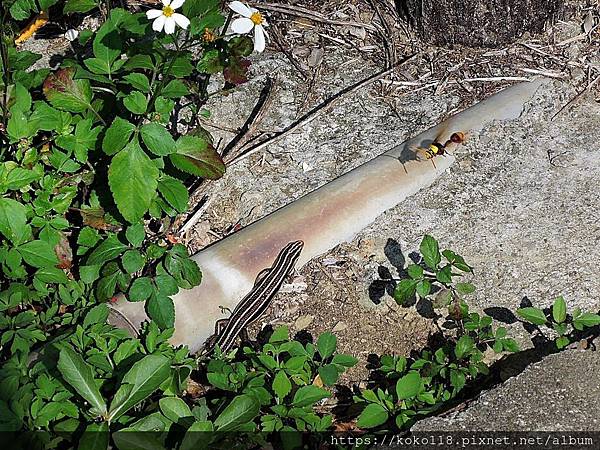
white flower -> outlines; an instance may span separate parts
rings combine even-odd
[[[250,7],[239,1],[234,1],[229,4],[229,8],[243,17],[235,19],[232,24],[232,28],[235,33],[242,34],[246,34],[250,32],[254,29],[254,50],[258,52],[264,51],[266,43],[267,32],[264,28],[268,25],[264,17],[257,9]]]
[[[175,24],[186,30],[190,23],[189,19],[183,15],[175,12],[175,10],[182,6],[185,0],[161,0],[163,5],[162,10],[152,9],[146,12],[146,15],[149,20],[154,20],[152,26],[153,30],[160,32],[164,29],[165,34],[172,34],[175,30]]]
[[[78,30],[72,29],[68,29],[65,33],[65,35],[64,35],[67,40],[72,42],[73,41],[77,38],[79,34]]]

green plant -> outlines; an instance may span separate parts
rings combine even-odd
[[[572,314],[568,314],[566,302],[562,296],[558,296],[555,300],[551,308],[546,311],[535,307],[526,307],[517,309],[517,314],[526,321],[536,326],[544,326],[550,328],[555,331],[558,336],[554,339],[555,345],[559,350],[564,348],[574,341],[576,333],[592,327],[600,325],[600,315],[587,312],[582,312],[580,308],[573,310]]]
[[[410,357],[383,355],[376,370],[383,375],[383,382],[363,391],[355,397],[355,401],[365,406],[358,419],[357,426],[364,428],[382,427],[391,417],[399,429],[409,428],[419,417],[430,414],[458,395],[467,383],[489,373],[489,368],[483,360],[485,350],[490,347],[497,353],[504,351],[515,352],[519,350],[516,341],[507,337],[507,330],[503,327],[493,328],[493,318],[470,311],[462,296],[475,292],[475,287],[469,283],[455,283],[453,278],[462,274],[453,272],[453,268],[465,273],[472,272],[472,268],[465,262],[463,257],[450,250],[439,251],[439,244],[433,237],[426,235],[420,245],[421,263],[408,265],[407,272],[410,278],[400,280],[394,292],[395,299],[402,304],[417,294],[422,298],[431,298],[435,307],[447,307],[446,328],[439,345],[434,348],[421,351],[418,356]],[[442,256],[447,260],[442,265]]]
[[[276,433],[288,449],[300,444],[301,435],[297,432],[319,432],[328,430],[332,424],[333,416],[329,414],[321,415],[313,411],[316,403],[332,395],[321,386],[333,386],[337,381],[340,374],[357,363],[357,359],[351,356],[336,353],[337,339],[332,333],[322,333],[315,344],[309,342],[304,344],[296,340],[290,340],[287,327],[279,327],[273,332],[268,341],[258,351],[246,346],[205,362],[206,378],[209,383],[226,395],[219,396],[214,403],[217,411],[228,408],[231,401],[242,396],[248,404],[253,404],[254,417],[228,422],[228,430],[260,431],[264,434]]]

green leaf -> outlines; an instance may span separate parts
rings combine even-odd
[[[452,283],[452,266],[448,265],[437,271],[436,276],[437,281],[444,284],[448,284]]]
[[[41,175],[37,173],[32,170],[16,167],[8,173],[6,180],[6,188],[10,190],[17,190],[22,188],[28,185],[32,182],[41,178]]]
[[[139,247],[143,242],[145,238],[145,229],[143,224],[140,223],[129,226],[126,231],[126,237],[129,242],[135,247]]]
[[[419,393],[421,389],[421,378],[418,372],[410,372],[398,380],[396,384],[396,392],[399,400],[403,400],[415,397]]]
[[[140,301],[144,301],[148,299],[154,290],[151,281],[148,277],[142,277],[134,280],[130,287],[129,292],[129,300],[135,302]]]
[[[44,82],[43,89],[44,94],[47,100],[55,107],[62,110],[78,113],[83,112],[91,108],[92,94],[91,86],[89,80],[85,79],[80,79],[74,80],[73,76],[75,72],[75,68],[69,67],[50,74]]]
[[[38,270],[35,275],[36,278],[43,283],[60,283],[64,284],[68,282],[68,278],[64,271],[58,268],[54,267],[45,267]]]
[[[414,298],[416,291],[417,281],[410,279],[404,279],[399,282],[396,286],[393,294],[394,298],[398,304],[403,305],[405,304],[413,298]]]
[[[329,332],[325,332],[318,337],[317,344],[317,348],[319,353],[324,360],[329,357],[334,353],[337,344],[337,340],[336,336]]]
[[[99,423],[92,423],[88,424],[84,432],[79,439],[78,450],[107,450],[109,447],[109,441],[110,437],[109,432],[109,426],[107,422],[101,422]]]
[[[470,283],[456,283],[455,289],[461,294],[466,295],[473,293],[476,289],[474,285]]]
[[[192,72],[194,68],[190,61],[191,53],[186,55],[177,57],[173,62],[170,67],[169,74],[173,76],[178,78],[185,77],[189,76]]]
[[[133,273],[143,268],[145,264],[145,259],[138,250],[129,250],[124,253],[122,260],[122,264],[125,269],[128,273]]]
[[[169,377],[170,371],[170,360],[166,357],[162,355],[153,354],[147,356],[133,364],[131,368],[125,375],[112,401],[108,416],[110,421],[113,422],[118,418],[140,402],[148,397]]]
[[[329,392],[316,386],[312,385],[300,387],[295,393],[293,401],[292,406],[299,407],[309,406],[323,399],[332,396]]]
[[[109,310],[106,304],[99,304],[92,308],[85,316],[83,323],[83,327],[87,328],[95,324],[104,324],[108,318],[109,314]]]
[[[162,176],[158,183],[158,190],[169,204],[179,212],[184,212],[187,210],[189,199],[189,194],[185,185],[178,180],[174,178],[166,176]]]
[[[151,152],[158,156],[164,156],[176,151],[176,144],[170,132],[165,127],[165,126],[155,122],[151,122],[142,126],[140,132],[143,142]]]
[[[10,138],[10,142],[13,143],[17,142],[21,139],[26,138],[30,136],[30,129],[26,115],[20,110],[16,110],[11,112],[11,116],[9,120],[7,126],[7,132]]]
[[[426,280],[422,280],[417,283],[416,287],[416,291],[420,297],[424,298],[425,297],[430,293],[431,289],[431,285],[430,281]]]
[[[25,262],[30,265],[37,268],[53,267],[58,264],[58,259],[52,246],[48,242],[40,240],[34,240],[18,247],[17,249]]]
[[[541,309],[533,307],[528,307],[524,308],[520,308],[516,311],[519,316],[535,325],[544,325],[547,320],[544,313]]]
[[[326,386],[331,386],[335,384],[339,377],[339,373],[334,364],[328,364],[318,368],[318,372],[321,379]]]
[[[201,450],[208,449],[212,438],[212,433],[206,433],[214,430],[212,422],[208,421],[197,421],[188,428],[180,446],[179,445],[179,450]]]
[[[89,265],[101,264],[111,260],[122,254],[128,248],[125,244],[121,243],[116,234],[111,234],[99,245],[92,252],[87,259],[86,263]]]
[[[79,270],[80,278],[85,284],[90,284],[97,280],[100,276],[100,270],[102,266],[99,264],[96,265],[80,266]]]
[[[169,155],[172,163],[179,169],[190,174],[208,179],[217,179],[223,176],[225,172],[225,166],[220,156],[212,146],[208,142],[201,138],[196,136],[181,136],[176,143],[176,153]]]
[[[462,389],[466,383],[466,378],[464,373],[458,370],[452,369],[450,371],[450,382],[457,392],[458,391]]]
[[[388,419],[388,413],[386,409],[382,406],[378,404],[373,403],[368,405],[361,413],[358,418],[356,425],[357,427],[365,429],[376,427],[385,423]]]
[[[423,273],[424,271],[422,267],[418,265],[414,264],[408,266],[407,270],[408,274],[412,279],[419,280],[423,277]]]
[[[30,233],[30,229],[26,224],[27,220],[26,215],[26,209],[24,205],[12,199],[0,197],[0,232],[15,245],[18,245],[24,241]]]
[[[559,296],[555,301],[552,308],[552,312],[553,318],[556,323],[563,323],[566,319],[566,303],[563,297]]]
[[[289,328],[286,326],[278,326],[273,332],[269,338],[269,343],[273,343],[284,342],[289,340]]]
[[[128,222],[133,223],[138,222],[145,214],[154,198],[158,183],[159,170],[142,149],[136,141],[132,141],[120,152],[114,157],[109,167],[108,176],[109,185],[119,211]]]
[[[91,404],[93,408],[94,414],[102,415],[106,415],[106,403],[99,390],[95,380],[94,380],[92,368],[84,360],[81,356],[68,346],[61,347],[57,367],[66,382],[73,387],[78,394]]]
[[[459,339],[456,344],[455,350],[454,351],[457,358],[461,359],[467,355],[473,350],[474,346],[474,342],[471,337],[467,335],[462,335]]]
[[[131,113],[140,115],[145,113],[147,109],[148,103],[146,97],[142,92],[138,91],[133,91],[125,97],[124,96],[123,103],[124,105]]]
[[[103,151],[108,155],[112,155],[123,149],[128,143],[135,128],[135,126],[126,120],[117,116],[113,121],[110,127],[106,131],[102,144]]]
[[[169,397],[165,398],[161,398],[159,401],[159,405],[160,409],[164,416],[165,416],[174,423],[178,423],[180,419],[188,417],[192,417],[192,413],[188,405],[181,398],[173,397]]]
[[[159,295],[151,295],[146,304],[146,310],[150,318],[155,321],[158,326],[162,329],[172,328],[174,326],[175,314],[175,310],[173,301],[170,297],[158,294]]]
[[[97,4],[95,0],[67,0],[63,8],[63,14],[78,13],[85,13],[95,8]]]
[[[564,348],[570,344],[570,342],[569,338],[565,336],[560,336],[562,337],[557,338],[555,342],[557,347],[559,350]]]
[[[420,251],[427,266],[434,270],[436,270],[438,266],[441,261],[441,255],[439,249],[438,243],[433,237],[429,235],[425,235],[420,245]]]
[[[332,364],[335,364],[350,368],[354,366],[358,363],[358,359],[352,356],[343,354],[338,354],[334,356],[332,360]]]
[[[147,93],[150,91],[150,84],[148,78],[144,74],[138,73],[130,73],[122,78],[135,89]]]
[[[575,318],[573,321],[573,324],[576,329],[581,331],[586,327],[592,327],[600,324],[600,317],[598,314],[588,313],[583,313]]]
[[[282,400],[291,392],[292,385],[289,379],[283,370],[280,370],[275,376],[272,384],[273,390],[279,399]]]
[[[168,98],[178,98],[183,96],[189,94],[189,90],[182,81],[178,80],[173,80],[164,87],[160,93],[161,96]]]
[[[107,20],[97,31],[93,43],[93,52],[95,57],[106,62],[106,64],[110,66],[112,62],[119,57],[122,51],[123,43],[119,34],[112,22]]]
[[[259,413],[260,409],[260,405],[258,401],[255,397],[248,395],[240,395],[233,398],[233,399],[218,416],[214,422],[215,429],[219,431],[234,431],[241,426],[253,420]]]

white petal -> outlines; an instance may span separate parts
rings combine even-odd
[[[240,1],[234,1],[228,4],[229,8],[233,10],[235,12],[245,17],[249,18],[252,14],[251,9]]]
[[[171,0],[161,0],[164,7],[165,6],[170,6]]]
[[[170,5],[171,8],[175,10],[176,9],[180,8],[183,4],[185,0],[173,0]]]
[[[166,17],[163,15],[160,16],[154,20],[152,27],[154,31],[161,32],[165,24]]]
[[[149,20],[152,20],[162,15],[162,10],[153,9],[146,11],[146,15]]]
[[[241,17],[243,18],[238,18],[233,21],[231,27],[234,32],[238,34],[245,34],[250,32],[254,26],[254,23],[249,18]]]
[[[164,26],[164,31],[166,34],[170,34],[174,33],[176,23],[173,17],[172,16],[166,18]]]
[[[265,40],[264,30],[263,30],[262,26],[259,25],[255,27],[254,34],[254,50],[260,53],[264,51],[266,45]]]
[[[177,25],[186,30],[190,23],[190,20],[182,14],[174,13],[172,17]]]

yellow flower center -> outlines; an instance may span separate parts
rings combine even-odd
[[[174,13],[174,9],[169,6],[165,6],[162,10],[164,16],[167,17],[171,17]]]
[[[255,12],[250,16],[250,20],[256,25],[261,25],[263,22],[263,17],[260,12]]]

